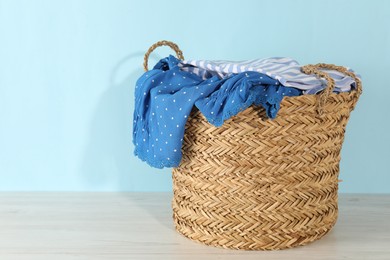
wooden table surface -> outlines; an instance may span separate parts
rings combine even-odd
[[[190,240],[181,235],[174,230],[171,207],[172,193],[25,193],[16,193],[2,192],[0,196],[0,260],[22,260],[48,259],[52,260],[73,259],[124,259],[128,260],[159,259],[246,259],[308,259],[312,260],[321,259],[390,259],[390,195],[339,194],[339,219],[333,230],[320,240],[305,246],[279,251],[241,251],[209,247]]]

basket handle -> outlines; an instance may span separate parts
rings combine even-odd
[[[182,52],[178,46],[178,45],[170,41],[163,40],[157,42],[150,47],[146,53],[145,53],[143,66],[145,71],[148,71],[148,62],[149,56],[157,47],[164,46],[168,46],[175,51],[178,58],[182,60],[184,60],[184,57]]]
[[[362,88],[360,79],[356,75],[356,74],[350,71],[346,68],[342,66],[337,66],[332,64],[318,63],[319,64],[312,65],[312,64],[301,67],[301,71],[306,74],[314,74],[321,78],[325,78],[327,82],[327,86],[322,93],[318,95],[317,112],[320,117],[323,116],[323,108],[329,96],[333,91],[335,84],[334,79],[330,77],[328,73],[319,70],[324,69],[335,70],[340,72],[353,78],[355,82],[356,86],[356,92],[355,97],[358,99],[362,92]]]

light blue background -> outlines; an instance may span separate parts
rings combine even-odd
[[[186,58],[239,60],[275,56],[288,56],[296,59],[302,64],[322,62],[350,66],[363,76],[364,92],[350,119],[342,152],[340,192],[390,193],[389,83],[390,67],[390,1],[225,1],[48,1],[0,1],[0,191],[171,191],[170,169],[160,170],[151,168],[133,156],[133,148],[131,140],[134,81],[142,74],[143,54],[152,43],[164,39],[178,42]],[[151,64],[171,52],[166,48],[159,48],[151,57]]]

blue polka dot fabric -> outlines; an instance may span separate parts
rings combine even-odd
[[[230,75],[224,78],[214,76],[204,79],[191,72],[182,71],[178,65],[179,60],[172,55],[159,61],[152,70],[145,73],[138,79],[135,89],[135,106],[133,120],[133,142],[135,146],[135,155],[153,167],[159,168],[168,167],[177,167],[180,163],[182,155],[181,150],[186,122],[193,107],[196,106],[212,125],[221,126],[223,122],[253,104],[263,106],[268,117],[272,119],[276,117],[282,100],[284,96],[297,96],[302,94],[301,90],[290,87],[284,87],[276,80],[258,72],[246,72]]]

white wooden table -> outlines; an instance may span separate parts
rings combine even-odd
[[[124,259],[128,260],[157,259],[246,259],[314,259],[390,259],[390,195],[340,195],[339,204],[339,219],[333,230],[322,239],[306,246],[280,251],[241,251],[209,247],[192,241],[177,233],[173,226],[171,207],[172,193],[6,193],[0,193],[0,260],[26,259],[30,260],[41,259],[59,260],[66,259]]]

